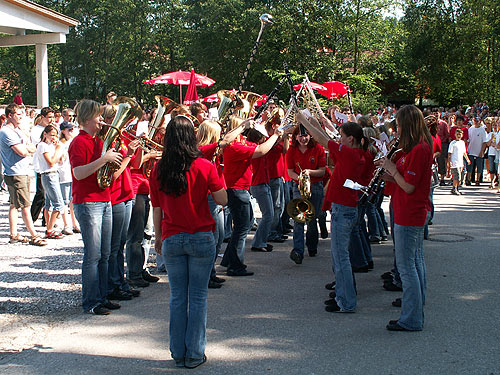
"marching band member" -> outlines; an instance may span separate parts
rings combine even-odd
[[[155,249],[158,254],[163,254],[167,268],[170,287],[170,350],[177,367],[195,368],[205,362],[207,300],[209,280],[215,253],[215,243],[213,234],[215,223],[210,213],[208,203],[208,192],[216,203],[222,205],[227,204],[227,196],[214,165],[202,157],[197,146],[193,123],[187,117],[180,115],[171,120],[166,129],[163,155],[151,174],[150,182],[155,234]]]
[[[276,129],[274,134],[263,143],[258,145],[248,142],[241,135],[224,149],[224,176],[228,189],[228,206],[232,216],[234,228],[221,264],[228,266],[227,273],[228,276],[250,276],[254,273],[246,270],[247,266],[244,263],[244,253],[246,237],[250,227],[251,207],[249,189],[251,182],[252,175],[250,167],[252,159],[262,157],[268,153],[279,137],[281,132]],[[232,120],[232,129],[241,126],[236,120]]]
[[[200,125],[196,134],[198,147],[202,153],[204,158],[212,161],[218,145],[221,151],[236,138],[246,129],[248,129],[251,123],[250,120],[243,121],[240,126],[227,133],[219,143],[221,128],[219,124],[213,121],[205,120]],[[225,279],[217,277],[215,269],[215,262],[221,249],[224,238],[224,214],[222,205],[216,203],[210,194],[208,200],[211,214],[216,223],[216,228],[214,233],[214,237],[216,245],[216,252],[209,282],[209,288],[220,288]],[[219,156],[215,160],[215,165],[224,188],[226,188]]]
[[[301,197],[298,185],[298,181],[301,171],[310,176],[311,180],[311,196],[310,201],[314,207],[315,211],[315,217],[307,225],[307,230],[305,244],[307,247],[309,256],[314,257],[317,253],[317,249],[319,238],[317,222],[317,218],[322,206],[323,196],[323,185],[322,178],[325,174],[326,160],[326,156],[323,147],[316,142],[304,128],[300,126],[296,126],[292,134],[292,141],[286,155],[288,170],[288,175],[294,180],[293,191],[293,199]],[[301,264],[304,257],[304,223],[294,222],[293,237],[293,248],[290,253],[290,258],[297,264]]]
[[[300,111],[296,116],[297,121],[304,125],[317,142],[328,149],[335,165],[325,200],[332,203],[331,208],[331,249],[334,273],[336,277],[336,295],[334,300],[324,308],[329,312],[355,312],[357,302],[354,278],[349,257],[349,248],[350,236],[357,219],[357,209],[358,195],[356,191],[343,186],[346,179],[350,179],[354,181],[360,181],[365,162],[363,148],[366,144],[361,126],[354,122],[347,122],[340,127],[340,142],[332,141],[314,118],[307,119]]]
[[[132,209],[132,201],[134,197],[130,170],[128,166],[139,145],[139,140],[130,141],[127,146],[122,142],[121,138],[117,138],[114,142],[121,142],[119,152],[123,158],[118,170],[114,172],[110,188],[112,211],[112,219],[111,250],[108,265],[108,299],[113,300],[130,300],[133,296],[137,297],[141,293],[137,290],[131,289],[124,277],[124,249],[126,241]],[[103,112],[104,122],[111,125],[116,112],[112,105],[106,105]]]
[[[103,142],[96,136],[101,127],[102,116],[101,118],[102,109],[99,103],[86,99],[79,102],[76,107],[77,119],[81,128],[79,134],[75,137],[68,150],[73,174],[73,201],[75,214],[80,224],[81,233],[84,245],[84,254],[82,268],[82,305],[85,312],[100,315],[109,315],[109,309],[114,309],[120,306],[107,301],[108,271],[108,260],[111,248],[112,217],[110,188],[100,189],[97,180],[97,171],[107,163],[121,163],[123,156],[111,149],[101,156]]]
[[[423,329],[424,319],[423,306],[425,302],[426,282],[426,271],[423,253],[424,229],[429,207],[429,199],[432,158],[432,137],[425,125],[424,118],[421,111],[412,104],[401,108],[396,115],[396,120],[402,153],[396,163],[383,159],[376,163],[386,170],[385,179],[394,182],[392,189],[392,198],[394,214],[394,228],[395,254],[397,267],[401,277],[403,292],[401,314],[399,320],[391,320],[387,326],[387,330],[398,331],[415,331]]]

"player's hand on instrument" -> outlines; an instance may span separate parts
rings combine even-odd
[[[128,144],[128,149],[127,156],[131,157],[133,156],[140,145],[141,144],[141,140],[139,139],[135,139]]]
[[[117,152],[112,149],[109,149],[103,156],[103,157],[106,162],[113,163],[119,165],[120,165],[123,158],[121,154]]]

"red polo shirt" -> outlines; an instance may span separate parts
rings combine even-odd
[[[79,134],[74,138],[69,147],[68,151],[72,170],[76,167],[86,165],[100,158],[102,150],[103,143],[98,137],[93,137],[83,130],[80,130]],[[72,191],[73,203],[77,204],[87,202],[106,202],[111,200],[110,188],[101,189],[97,182],[97,171],[83,180],[77,180],[72,173],[73,178]]]
[[[427,143],[423,142],[414,147],[407,155],[403,153],[396,163],[396,167],[407,183],[416,187],[412,194],[407,194],[395,183],[392,193],[392,198],[394,213],[394,220],[395,224],[406,226],[423,226],[425,223],[427,212],[430,207],[429,199],[430,187],[432,156],[430,147]]]
[[[153,207],[161,207],[163,212],[163,216],[161,224],[162,228],[162,240],[170,236],[180,233],[215,232],[216,225],[209,210],[208,201],[208,193],[221,190],[223,187],[214,165],[204,158],[198,158],[193,161],[187,175],[187,192],[180,196],[172,194],[167,194],[160,190],[160,183],[157,178],[157,167],[155,167],[150,177],[151,197],[151,203]]]
[[[333,141],[328,141],[328,148],[335,165],[330,181],[325,199],[330,202],[352,207],[356,207],[358,200],[358,192],[352,189],[345,188],[343,185],[346,179],[359,183],[362,179],[362,174],[365,169],[365,152],[361,149],[341,145]]]
[[[253,155],[257,146],[256,144],[246,141],[244,144],[239,142],[234,142],[226,147],[223,154],[224,166],[223,174],[228,188],[248,190],[250,186],[252,178],[251,163]]]
[[[293,169],[299,175],[301,170],[308,169],[314,170],[326,166],[326,156],[324,150],[322,146],[317,144],[311,148],[307,148],[303,154],[298,147],[290,146],[286,154],[286,158],[288,169]],[[321,181],[323,177],[315,177],[311,176],[311,183],[315,183]],[[297,162],[300,166],[300,169],[297,164]]]
[[[127,166],[122,173],[118,176],[116,180],[113,180],[110,189],[111,197],[111,201],[112,205],[127,201],[134,198],[131,174],[130,170]],[[124,158],[127,154],[128,150],[126,146],[123,143],[120,149],[120,152]]]
[[[274,145],[272,149],[263,157],[267,159],[267,167],[270,179],[284,176],[284,168],[283,141]]]

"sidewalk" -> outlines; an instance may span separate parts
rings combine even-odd
[[[356,275],[358,291],[358,308],[355,314],[325,313],[323,302],[329,294],[323,285],[332,279],[329,239],[321,240],[317,258],[306,257],[302,265],[296,265],[288,258],[292,240],[275,245],[272,253],[246,253],[246,263],[256,276],[239,278],[222,276],[227,280],[221,289],[209,290],[207,344],[208,363],[191,372],[204,374],[500,374],[500,230],[500,196],[484,186],[463,188],[466,195],[458,197],[450,194],[449,188],[438,188],[435,193],[436,214],[430,229],[430,240],[425,242],[428,285],[425,329],[421,332],[390,332],[385,329],[386,322],[399,316],[399,309],[391,306],[391,301],[402,294],[383,290],[380,275],[392,267],[392,246],[390,242],[373,246],[375,271]],[[2,330],[0,368],[1,374],[149,374],[182,373],[190,371],[175,368],[168,349],[168,279],[162,275],[160,282],[142,290],[141,297],[121,303],[123,308],[106,317],[83,315],[79,307],[79,264],[81,240],[74,235],[66,240],[50,240],[55,247],[53,257],[66,260],[72,267],[51,263],[50,256],[38,257],[34,246],[5,246],[6,215],[3,204],[0,219],[0,326]],[[37,311],[37,305],[47,305],[35,296],[21,303],[17,315],[6,314],[13,302],[8,302],[13,288],[28,294],[32,285],[49,290],[51,298],[63,293],[56,309]],[[24,285],[12,287],[10,279],[20,277],[14,273],[22,274]],[[15,318],[9,328],[6,316]],[[18,331],[23,339],[14,338]],[[22,352],[6,351],[24,348]]]

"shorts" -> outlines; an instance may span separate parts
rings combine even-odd
[[[495,174],[497,169],[495,163],[495,155],[488,155],[489,165],[489,173],[491,174]]]
[[[4,180],[8,188],[9,196],[9,203],[13,205],[16,209],[29,207],[31,206],[30,189],[30,176],[11,176],[5,175]]]
[[[461,181],[463,171],[463,167],[459,167],[457,168],[451,168],[451,172],[453,181]]]

